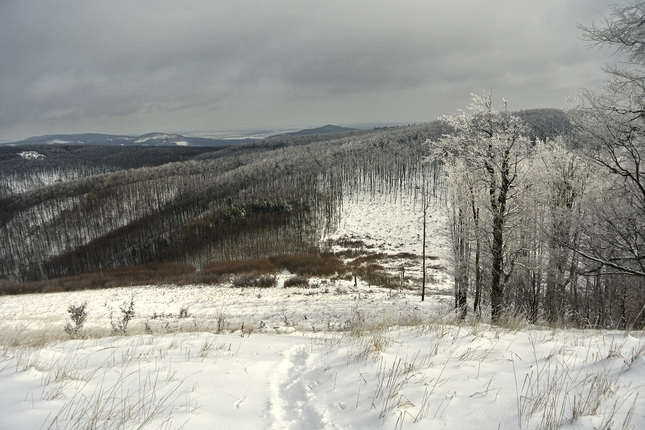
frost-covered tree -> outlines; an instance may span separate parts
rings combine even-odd
[[[626,5],[614,6],[601,22],[588,27],[582,27],[583,37],[593,45],[606,46],[612,48],[626,60],[618,66],[606,66],[609,78],[602,92],[583,91],[583,104],[572,111],[577,128],[577,137],[580,145],[586,149],[591,158],[607,172],[605,195],[599,198],[594,213],[594,219],[581,243],[579,253],[602,268],[612,272],[645,277],[645,159],[645,66],[645,1],[631,1]]]
[[[549,321],[562,321],[568,309],[578,313],[577,293],[578,257],[574,250],[578,245],[582,222],[584,200],[588,185],[590,173],[589,162],[579,154],[567,148],[564,139],[558,138],[544,142],[538,140],[531,154],[532,170],[532,191],[529,198],[534,206],[532,217],[539,234],[538,240],[543,260],[542,264],[545,277],[544,311]]]
[[[497,111],[494,107],[491,93],[483,96],[475,96],[467,111],[455,116],[450,116],[442,118],[453,128],[453,133],[445,136],[437,143],[433,145],[433,157],[446,160],[449,176],[451,167],[457,165],[454,160],[460,159],[461,169],[468,171],[473,176],[472,183],[477,190],[465,187],[466,195],[455,196],[453,202],[457,203],[463,199],[470,201],[469,193],[482,192],[486,194],[486,208],[488,212],[487,240],[490,250],[490,290],[491,316],[494,323],[500,319],[504,306],[504,288],[514,268],[514,256],[509,251],[507,238],[509,217],[515,210],[514,203],[520,163],[526,157],[529,141],[527,137],[528,127],[520,118],[508,112],[505,103],[502,111]],[[456,237],[462,234],[463,209],[458,209],[454,231],[460,233]],[[465,257],[465,250],[458,244],[455,249]],[[478,217],[477,212],[473,211],[474,221]],[[460,284],[465,280],[460,276]]]

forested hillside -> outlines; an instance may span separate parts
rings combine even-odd
[[[394,189],[410,183],[423,158],[423,142],[446,131],[440,122],[418,126],[334,135],[279,137],[213,152],[191,148],[120,148],[127,156],[119,157],[105,148],[31,148],[45,158],[17,158],[2,172],[3,194],[0,213],[2,278],[14,277],[22,281],[50,278],[102,268],[162,261],[180,261],[198,266],[214,260],[263,256],[277,252],[301,252],[316,248],[324,231],[333,225],[344,186],[365,182]],[[58,156],[55,162],[48,162],[55,151]],[[189,161],[175,161],[185,156]],[[47,175],[54,180],[42,180]]]
[[[199,269],[216,262],[299,253],[319,253],[324,245],[321,239],[336,229],[344,200],[355,193],[386,193],[395,201],[400,194],[419,200],[418,210],[448,211],[454,253],[455,305],[465,315],[469,307],[479,314],[484,306],[493,310],[493,320],[508,312],[521,313],[532,319],[570,320],[582,325],[642,324],[643,287],[639,277],[625,278],[624,272],[605,272],[606,261],[585,259],[582,252],[592,253],[594,236],[584,227],[588,222],[599,228],[597,213],[590,210],[598,194],[588,189],[607,190],[606,176],[585,157],[586,142],[562,110],[533,110],[510,114],[496,111],[489,100],[488,108],[424,124],[331,134],[280,136],[226,148],[34,146],[2,148],[0,215],[0,278],[22,282],[38,281],[117,267],[164,262],[180,263]]]
[[[318,248],[323,232],[333,227],[343,194],[366,184],[371,189],[384,187],[393,192],[404,187],[413,188],[419,185],[419,171],[427,151],[424,141],[437,139],[450,130],[443,122],[437,121],[428,124],[332,134],[278,136],[247,144],[223,148],[185,147],[123,147],[56,145],[29,145],[0,147],[0,209],[2,278],[13,277],[22,281],[45,279],[108,267],[163,261],[185,262],[199,266],[213,260],[256,257],[278,252],[299,252]]]
[[[199,156],[223,150],[226,147],[172,147],[128,146],[76,145],[22,144],[20,145],[0,145],[0,199],[5,197],[60,182],[64,182],[83,177],[129,169],[162,165],[167,163],[192,159]]]

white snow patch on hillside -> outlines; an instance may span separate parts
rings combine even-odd
[[[167,134],[155,133],[157,134],[149,135],[137,139],[133,142],[136,143],[143,143],[149,140],[158,139],[162,139],[160,140],[172,138],[173,136]]]
[[[18,153],[18,155],[24,159],[42,159],[46,156],[36,151],[23,151]]]
[[[346,193],[343,201],[341,218],[338,229],[326,239],[337,240],[344,238],[360,240],[365,244],[365,248],[375,252],[384,253],[391,256],[404,253],[414,254],[417,258],[414,266],[406,268],[406,273],[421,278],[421,261],[423,242],[423,211],[420,199],[411,194],[399,193],[371,192],[363,191],[355,194]],[[432,203],[426,213],[426,238],[427,274],[433,278],[436,287],[452,289],[452,281],[449,275],[451,249],[448,234],[448,222],[444,207],[437,203]],[[395,270],[403,262],[394,262],[389,269]]]

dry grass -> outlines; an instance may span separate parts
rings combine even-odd
[[[90,365],[86,354],[81,355],[77,349],[60,352],[53,348],[44,354],[38,349],[16,348],[12,352],[16,372],[24,372],[33,369],[41,374],[40,400],[59,400],[62,407],[54,414],[49,415],[41,427],[53,429],[96,428],[110,429],[133,428],[146,428],[154,422],[162,429],[184,428],[173,423],[173,414],[183,407],[188,412],[195,412],[199,406],[188,395],[196,389],[196,385],[186,387],[182,379],[176,377],[171,367],[171,361],[168,355],[170,348],[180,346],[185,351],[187,360],[194,358],[203,360],[215,354],[221,355],[230,351],[230,346],[216,342],[214,338],[204,340],[194,353],[192,347],[172,344],[163,346],[150,336],[128,340],[124,343],[115,338],[111,347],[114,351],[109,358],[98,365]],[[140,362],[155,357],[154,369],[143,369]],[[115,374],[119,375],[115,380],[110,377]],[[182,404],[181,399],[187,400]]]
[[[264,258],[258,258],[254,259],[234,260],[228,261],[214,262],[207,265],[201,270],[203,272],[221,275],[245,273],[254,272],[260,274],[265,274],[274,273],[278,268],[275,264],[268,259]]]

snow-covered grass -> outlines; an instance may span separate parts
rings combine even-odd
[[[422,303],[416,292],[383,290],[345,281],[312,282],[311,288],[283,288],[284,274],[275,288],[235,288],[230,286],[142,287],[36,295],[0,297],[0,429],[132,428],[193,429],[230,428],[258,429],[347,428],[568,428],[645,428],[645,341],[642,333],[563,330],[522,326],[496,327],[475,321],[459,325],[449,311],[449,297],[436,296]],[[64,332],[64,325],[70,321],[67,306],[87,302],[88,317],[76,339]],[[113,335],[109,314],[118,319],[133,297],[135,314],[123,336]]]

